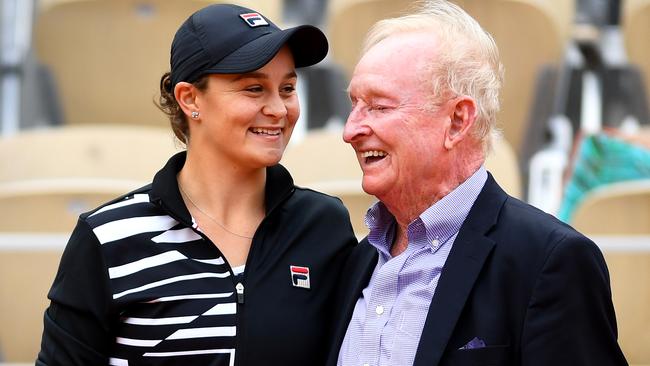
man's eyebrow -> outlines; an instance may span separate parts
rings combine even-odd
[[[254,72],[256,71],[252,72],[241,74],[237,76],[232,80],[234,81],[238,81],[244,79],[250,78],[267,79],[269,78],[268,74],[260,72]],[[295,78],[297,77],[297,73],[295,71],[291,71],[284,76],[285,79]]]

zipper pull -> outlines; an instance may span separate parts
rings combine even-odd
[[[244,287],[242,283],[240,282],[238,282],[235,287],[236,288],[237,298],[237,303],[239,304],[243,304],[244,302]]]

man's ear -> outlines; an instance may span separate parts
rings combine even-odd
[[[198,90],[191,83],[183,82],[178,82],[174,89],[174,95],[180,107],[188,118],[188,119],[192,117],[192,112],[200,112],[199,107],[197,104]]]
[[[450,122],[445,139],[445,148],[450,150],[466,137],[470,132],[473,125],[476,119],[477,113],[477,108],[476,103],[473,98],[464,96],[451,100],[452,105],[450,107]]]

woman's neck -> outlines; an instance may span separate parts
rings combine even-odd
[[[243,170],[236,166],[205,157],[194,156],[189,150],[185,164],[178,175],[178,182],[184,192],[199,209],[206,212],[218,220],[222,220],[222,224],[227,225],[232,221],[241,222],[244,217],[257,216],[264,213],[264,197],[266,178],[266,169],[262,168],[251,170]]]

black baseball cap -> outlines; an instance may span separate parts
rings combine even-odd
[[[260,68],[269,62],[277,53],[283,45],[287,44],[291,51],[297,68],[313,65],[321,61],[328,53],[328,42],[322,31],[312,25],[303,25],[283,30],[261,14],[251,9],[231,4],[213,4],[199,10],[190,16],[180,27],[176,33],[172,43],[170,60],[172,88],[179,82],[195,82],[202,76],[208,74],[235,74],[251,72]]]

